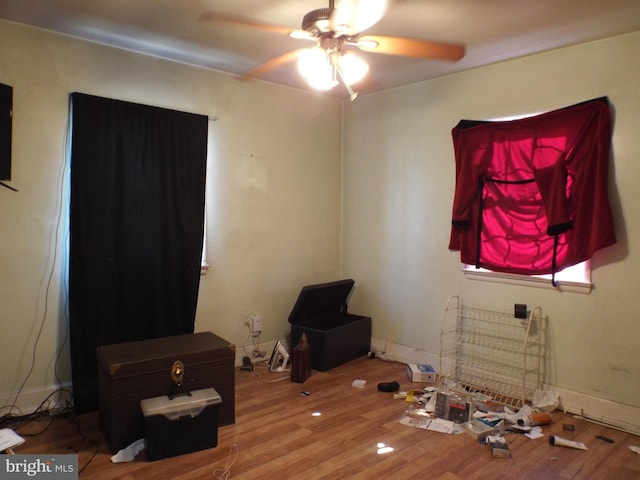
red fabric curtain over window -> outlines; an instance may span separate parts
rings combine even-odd
[[[531,275],[551,274],[590,258],[594,252],[616,242],[612,213],[608,196],[608,175],[611,139],[611,115],[608,99],[603,97],[543,114],[518,120],[494,122],[462,120],[452,131],[456,165],[456,181],[449,248],[460,252],[462,262],[495,271]]]

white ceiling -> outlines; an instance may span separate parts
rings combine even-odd
[[[203,20],[202,16],[207,10],[237,15],[257,22],[299,28],[303,16],[311,10],[328,7],[328,0],[0,0],[0,18],[62,33],[84,39],[234,74],[240,74],[286,52],[310,45],[306,41],[293,39],[282,33],[244,26],[232,26]],[[640,30],[640,0],[392,0],[385,17],[364,33],[418,38],[466,45],[466,56],[458,62],[431,61],[371,53],[360,53],[371,66],[368,82],[354,86],[362,94],[418,82],[458,71],[543,51]],[[260,79],[297,88],[308,88],[292,63],[263,75]],[[341,85],[330,92],[345,99],[347,95]]]

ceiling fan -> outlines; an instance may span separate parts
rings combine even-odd
[[[387,5],[387,0],[338,0],[336,6],[334,0],[329,0],[328,8],[315,9],[303,16],[300,30],[260,22],[242,17],[212,11],[204,13],[200,19],[263,30],[286,35],[296,39],[315,41],[314,47],[297,49],[274,58],[244,73],[243,78],[253,78],[297,60],[299,70],[312,87],[321,90],[326,90],[335,87],[341,79],[353,101],[358,96],[351,86],[364,78],[369,68],[365,61],[353,52],[359,50],[368,52],[435,60],[458,61],[466,54],[464,45],[438,42],[412,38],[377,35],[362,35],[362,32],[377,23],[384,15]]]

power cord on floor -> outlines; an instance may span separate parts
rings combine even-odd
[[[235,442],[230,448],[225,467],[223,469],[217,468],[213,470],[213,475],[216,480],[228,480],[231,475],[231,467],[235,462],[238,456],[238,448]]]
[[[36,437],[44,433],[49,429],[56,418],[65,418],[76,425],[79,434],[85,442],[91,446],[92,450],[90,457],[78,471],[80,473],[92,462],[99,450],[99,443],[85,435],[81,428],[80,421],[74,411],[71,399],[66,399],[63,407],[50,408],[50,398],[57,394],[67,394],[71,397],[71,392],[65,389],[58,389],[47,396],[43,402],[31,413],[18,415],[6,414],[0,418],[0,428],[10,425],[17,424],[11,428],[18,434],[23,437]],[[23,428],[30,423],[44,418],[48,419],[46,425],[37,432],[27,433],[18,430]],[[60,399],[55,404],[61,404]]]
[[[97,454],[100,447],[98,442],[93,439],[89,437],[82,431],[79,419],[71,409],[70,420],[75,423],[77,430],[79,434],[86,443],[92,446],[93,450],[89,459],[85,462],[83,466],[79,468],[78,474],[81,474],[84,470],[93,460]]]
[[[291,377],[289,373],[289,375],[270,380],[264,380],[257,371],[257,369],[254,369],[253,372],[256,377],[260,382],[265,383],[274,383],[285,380],[290,380]],[[256,366],[264,368],[269,368],[268,362],[264,362],[266,363],[255,364]],[[282,373],[290,372],[290,370],[285,369]]]
[[[52,407],[51,400],[56,395],[67,395],[71,398],[71,391],[61,388],[50,393],[34,411],[25,414],[17,407],[13,405],[4,407],[9,409],[9,413],[7,413],[0,418],[0,429],[12,424],[19,424],[11,428],[15,430],[30,422],[43,417],[52,418],[59,416],[65,416],[71,408],[69,399],[65,400],[63,407]],[[62,398],[60,398],[53,403],[56,405],[62,403]],[[10,413],[14,409],[19,411],[18,415]]]

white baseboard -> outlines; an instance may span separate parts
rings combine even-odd
[[[385,360],[393,361],[401,363],[414,363],[431,364],[437,371],[439,362],[439,355],[423,350],[394,343],[388,340],[383,340],[371,337],[371,350],[379,357]]]
[[[573,391],[554,385],[547,385],[543,388],[552,390],[560,399],[560,409],[564,411],[607,426],[628,432],[640,436],[640,407],[627,405]],[[440,359],[438,354],[394,343],[388,340],[371,338],[371,349],[384,359],[404,363],[424,363],[432,365],[436,370],[440,369]],[[444,369],[449,370],[450,365],[445,365]]]
[[[33,413],[37,410],[57,410],[63,408],[67,405],[67,401],[71,401],[71,382],[61,385],[49,386],[45,388],[22,391],[16,400],[16,393],[9,394],[2,394],[0,397],[0,416],[7,414],[16,415],[25,415]]]
[[[590,396],[555,386],[550,386],[560,399],[561,404],[560,408],[566,412],[571,413],[591,421],[602,424],[640,436],[640,408],[619,403],[608,400]]]

